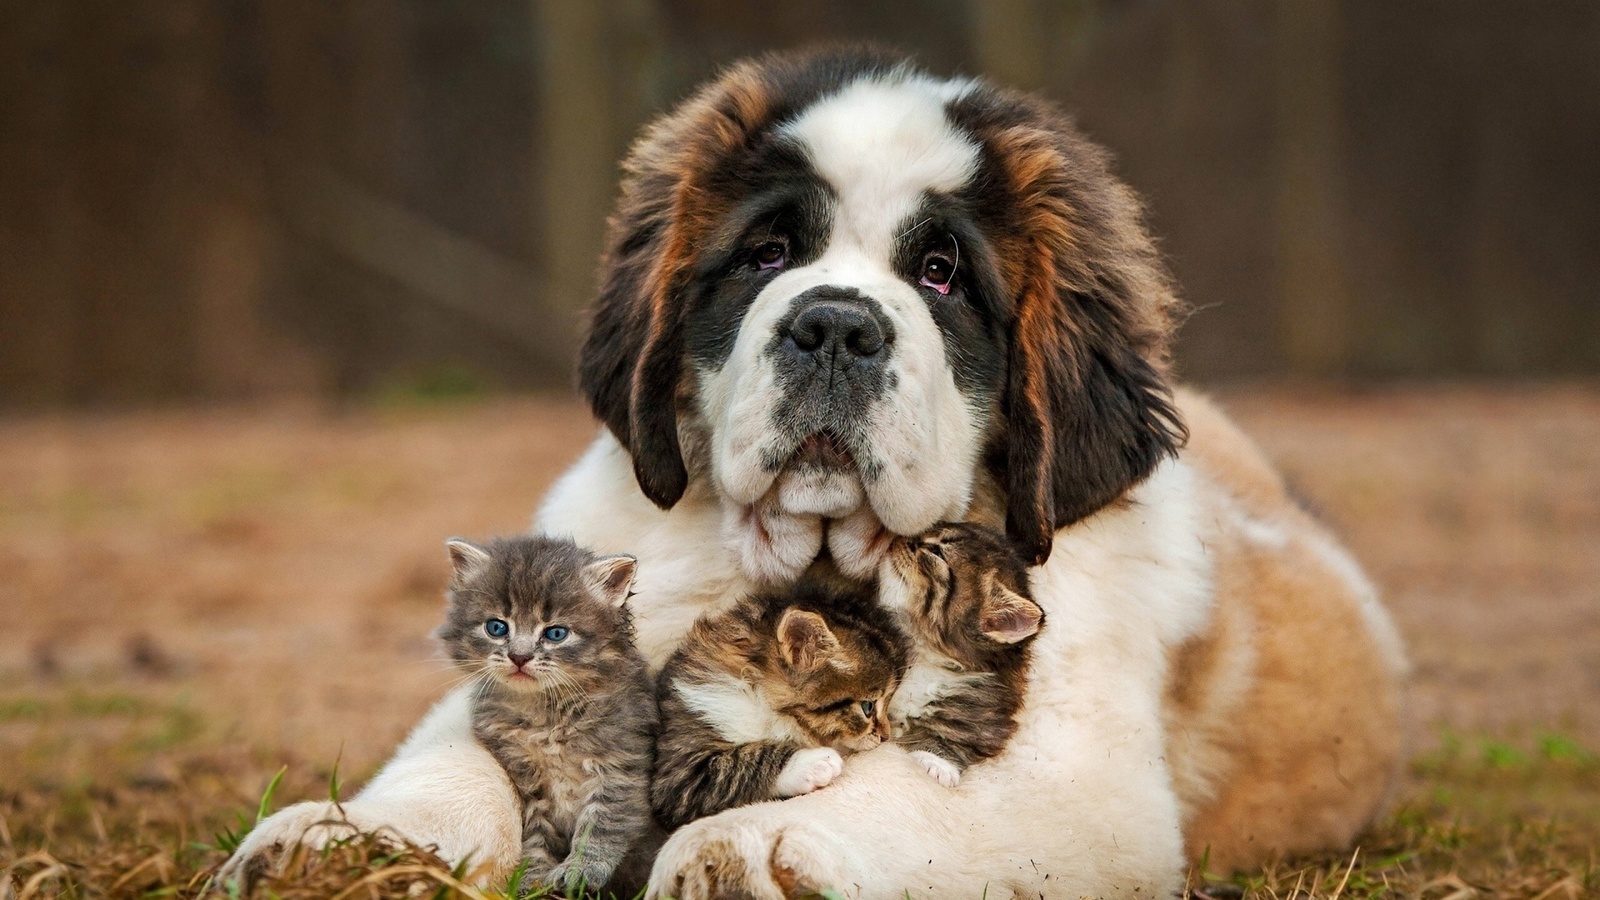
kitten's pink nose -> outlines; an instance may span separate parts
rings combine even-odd
[[[519,670],[528,662],[532,659],[532,654],[518,653],[508,653],[509,659],[515,668]]]

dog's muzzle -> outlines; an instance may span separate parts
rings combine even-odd
[[[849,287],[823,286],[808,290],[793,299],[788,313],[778,323],[774,338],[777,372],[789,402],[785,406],[796,418],[783,424],[793,433],[830,429],[848,433],[884,390],[888,363],[893,353],[895,331],[876,301]]]

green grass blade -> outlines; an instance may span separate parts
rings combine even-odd
[[[339,770],[342,759],[343,743],[341,742],[340,747],[333,765],[329,780],[329,800],[336,805],[339,803],[339,797],[342,790],[342,782],[339,776]]]
[[[270,781],[261,798],[259,803],[255,821],[257,825],[270,814],[274,795],[287,771],[287,764],[281,767]]]

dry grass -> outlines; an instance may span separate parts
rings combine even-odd
[[[1492,739],[1467,743],[1451,736],[1443,748],[1413,762],[1411,783],[1400,806],[1363,837],[1354,853],[1288,860],[1221,883],[1198,880],[1196,897],[1305,898],[1445,897],[1570,898],[1600,896],[1600,760],[1567,738],[1548,735],[1531,749]]]
[[[0,898],[194,896],[281,767],[288,765],[273,802],[325,797],[337,758],[353,782],[371,771],[448,680],[423,637],[438,615],[445,535],[518,530],[549,481],[593,433],[586,414],[568,401],[531,399],[448,408],[142,414],[0,422],[0,767]],[[1426,390],[1357,395],[1300,391],[1234,393],[1225,399],[1311,502],[1341,530],[1384,588],[1418,663],[1411,724],[1418,754],[1400,805],[1348,855],[1286,861],[1232,882],[1196,878],[1197,895],[1267,897],[1600,897],[1600,762],[1600,601],[1600,391],[1563,388],[1500,391]],[[467,893],[427,852],[362,840],[293,861],[293,877],[262,883],[278,897],[400,897]]]
[[[125,746],[108,748],[106,780],[68,785],[43,781],[0,791],[0,898],[123,898],[239,896],[239,886],[213,883],[218,869],[253,823],[286,801],[324,798],[341,793],[338,766],[286,764],[270,772],[262,760],[242,757],[223,748],[181,741],[157,753],[172,778],[148,777],[138,762],[149,746],[138,740]],[[451,867],[432,852],[383,835],[357,835],[315,851],[300,847],[257,876],[243,893],[292,900],[319,898],[536,898],[547,892],[515,874],[509,882],[485,887],[470,866]]]
[[[317,852],[299,848],[282,869],[263,876],[253,889],[257,895],[299,900],[352,897],[373,898],[413,898],[421,896],[486,896],[426,849],[395,846],[374,836],[362,836]],[[196,864],[208,854],[198,847],[176,853],[156,847],[126,846],[66,861],[46,851],[38,851],[9,864],[7,872],[19,900],[35,896],[134,898],[224,896],[238,895],[238,889],[213,888],[213,865]]]
[[[1355,854],[1292,859],[1231,880],[1195,879],[1194,897],[1257,898],[1494,897],[1562,899],[1600,895],[1600,758],[1568,738],[1549,734],[1530,744],[1447,736],[1441,748],[1416,759],[1402,803],[1363,838]],[[0,791],[0,877],[15,897],[128,898],[200,896],[237,838],[260,813],[280,801],[324,798],[337,778],[334,766],[296,762],[274,771],[269,762],[183,741],[159,752],[175,777],[157,780],[137,774],[142,745],[128,746],[103,783],[64,785],[42,782]],[[396,845],[380,838],[360,838],[317,852],[302,851],[256,885],[256,896],[300,898],[505,897],[518,894],[515,884],[474,889],[472,873],[449,867],[424,849]]]

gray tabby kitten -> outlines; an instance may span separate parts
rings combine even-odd
[[[446,622],[436,632],[458,666],[479,681],[473,708],[474,735],[505,769],[523,804],[523,852],[530,878],[570,891],[606,886],[629,850],[650,828],[649,784],[658,716],[647,665],[634,646],[630,612],[626,606],[636,561],[630,556],[597,557],[568,540],[520,536],[478,544],[459,539],[446,542],[453,565]]]

